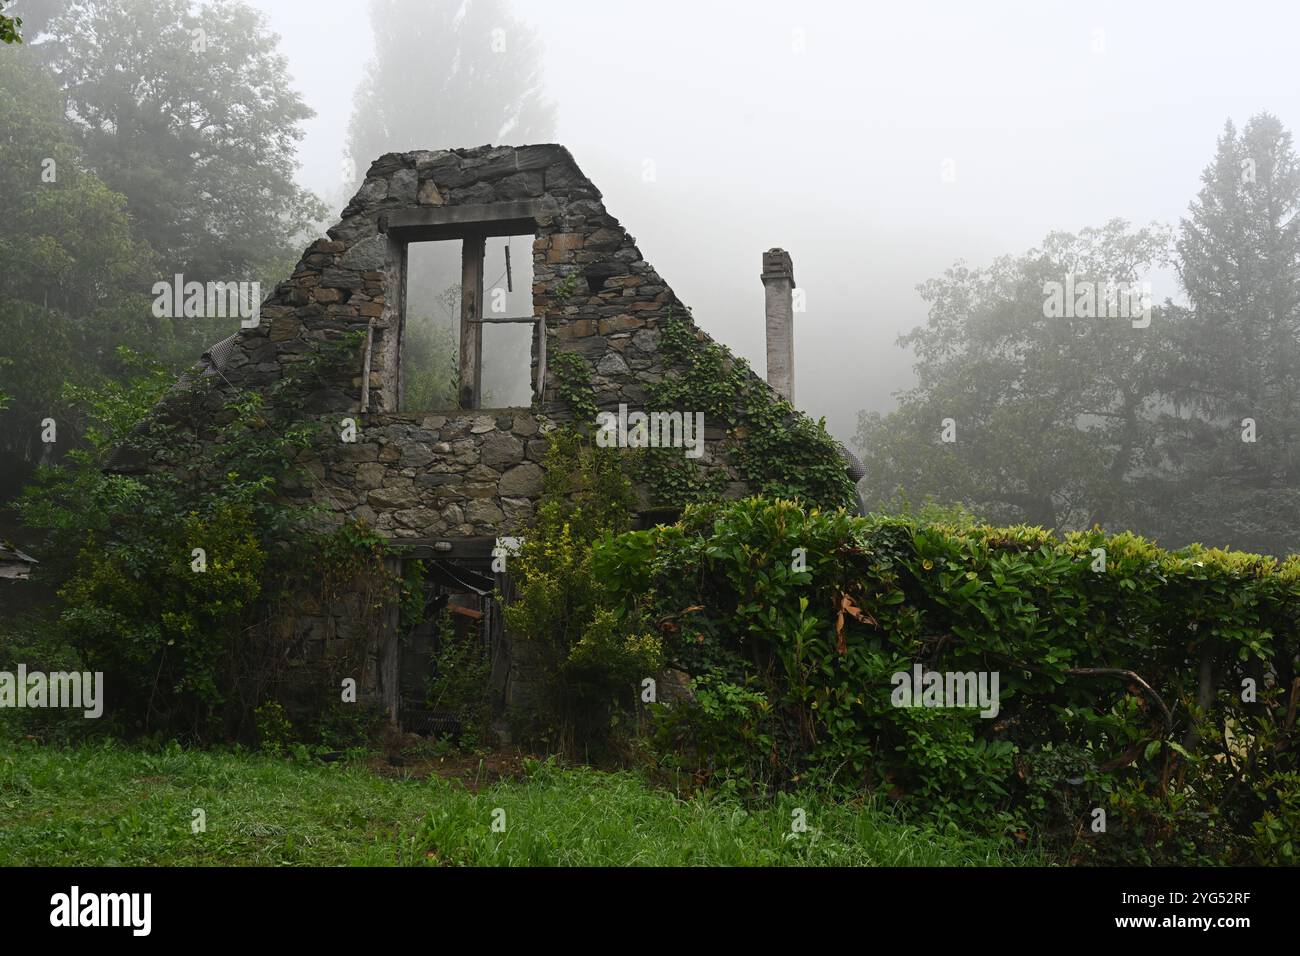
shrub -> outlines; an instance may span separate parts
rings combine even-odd
[[[654,743],[660,754],[669,758],[662,763],[672,770],[688,772],[696,780],[721,783],[728,789],[748,793],[763,793],[770,783],[773,739],[767,728],[767,717],[771,704],[764,693],[720,679],[710,673],[691,681],[691,695],[687,700],[673,705],[655,704]]]
[[[1295,707],[1300,646],[1300,562],[1193,547],[1169,553],[1132,534],[1081,533],[1059,540],[1039,528],[935,523],[804,509],[791,501],[753,500],[688,508],[678,524],[600,541],[591,560],[628,619],[657,622],[668,661],[697,677],[755,686],[772,704],[755,732],[770,737],[781,787],[809,777],[839,789],[878,791],[934,816],[986,831],[1046,839],[1068,858],[1118,862],[1283,861],[1294,842]],[[998,713],[987,720],[977,710],[894,706],[892,677],[919,664],[927,671],[998,673]],[[714,771],[730,775],[750,759],[733,753]],[[1091,829],[1096,807],[1108,813],[1105,833]],[[689,718],[674,715],[663,726],[670,730]]]
[[[578,743],[601,746],[617,713],[630,708],[637,680],[661,669],[662,641],[636,617],[611,611],[606,583],[593,571],[590,546],[600,537],[627,529],[632,508],[630,482],[616,451],[599,449],[574,431],[553,430],[545,463],[544,494],[518,556],[510,560],[516,598],[504,609],[507,627],[541,669],[539,684],[545,690],[533,714],[514,716],[525,735],[571,753],[578,750]]]
[[[358,617],[375,617],[376,604],[395,596],[395,583],[384,568],[384,540],[362,528],[321,529],[316,514],[291,494],[304,480],[302,465],[325,425],[302,414],[302,397],[322,372],[352,347],[351,341],[329,345],[272,388],[271,400],[254,391],[223,397],[208,378],[172,393],[164,407],[150,413],[172,380],[152,364],[128,383],[68,390],[87,414],[86,446],[70,452],[63,466],[41,469],[16,506],[26,526],[44,534],[40,573],[58,584],[61,602],[55,639],[74,647],[86,668],[105,673],[107,717],[126,732],[157,732],[203,740],[255,736],[254,709],[276,694],[288,657],[282,621],[295,613],[295,597],[312,591],[328,602],[342,585],[364,592]],[[146,470],[130,475],[104,471],[111,450],[126,442],[150,464]]]

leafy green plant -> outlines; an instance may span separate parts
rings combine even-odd
[[[759,691],[706,674],[691,681],[689,699],[678,702],[654,705],[653,742],[664,764],[675,770],[687,772],[696,779],[744,793],[764,793],[771,784],[773,739],[768,718],[772,707],[767,695]]]
[[[529,719],[531,735],[572,753],[580,740],[600,746],[614,713],[630,705],[637,679],[657,672],[661,662],[661,641],[636,618],[615,613],[605,599],[606,586],[591,564],[591,545],[600,538],[628,528],[632,506],[630,482],[617,452],[598,448],[575,430],[559,429],[550,433],[550,446],[546,457],[543,495],[518,557],[511,561],[516,597],[505,609],[507,627],[542,671],[545,696]]]
[[[591,562],[628,618],[656,622],[668,662],[703,681],[753,687],[771,703],[759,731],[770,740],[774,787],[811,783],[838,791],[878,793],[937,820],[1025,841],[1043,839],[1068,859],[1141,864],[1284,859],[1293,843],[1294,803],[1287,775],[1296,772],[1294,710],[1300,664],[1300,562],[1193,547],[1169,553],[1128,532],[1109,536],[1096,529],[1060,540],[1038,527],[988,527],[963,516],[953,524],[805,509],[793,501],[755,499],[687,508],[679,523],[597,542]],[[919,665],[931,672],[999,676],[997,710],[900,706],[892,698],[893,677]],[[1108,810],[1108,836],[1095,839],[1089,826],[1094,807]]]
[[[472,630],[463,637],[458,636],[450,614],[444,610],[441,617],[436,649],[434,653],[432,674],[427,680],[427,704],[436,713],[454,715],[460,726],[459,745],[464,749],[473,749],[479,740],[484,739],[491,710],[488,691],[491,660],[481,637]]]
[[[1268,808],[1252,823],[1251,848],[1255,861],[1262,864],[1283,863],[1294,866],[1300,859],[1300,773],[1288,771],[1269,775],[1258,781],[1257,792],[1265,798]]]
[[[561,400],[567,404],[578,422],[594,422],[599,410],[590,378],[590,366],[580,354],[552,348],[548,351],[550,365],[557,383],[557,391]]]
[[[0,13],[0,41],[7,44],[22,43],[22,38],[19,32],[23,24],[22,17],[11,17]],[[5,4],[0,0],[0,8]]]
[[[292,725],[279,701],[269,700],[255,709],[254,714],[256,719],[259,744],[262,750],[277,756],[283,754],[296,739]]]
[[[726,458],[755,493],[801,500],[810,506],[835,507],[854,502],[852,482],[848,479],[838,446],[825,430],[825,421],[813,421],[800,414],[750,370],[746,362],[733,356],[724,346],[704,340],[689,323],[671,317],[661,326],[659,349],[665,365],[677,372],[650,386],[648,407],[704,413],[706,423],[730,423],[730,439],[722,444]],[[640,474],[664,504],[684,505],[720,498],[726,474],[696,461],[685,461],[678,450],[653,449],[643,458]]]
[[[16,506],[26,526],[43,535],[41,573],[60,585],[59,631],[89,669],[103,671],[109,687],[108,718],[126,732],[164,731],[203,740],[254,735],[252,710],[275,693],[287,664],[279,624],[295,615],[301,595],[328,604],[348,592],[360,594],[354,612],[360,621],[376,621],[398,589],[384,566],[385,540],[372,531],[347,525],[330,531],[294,494],[309,479],[302,466],[318,440],[326,440],[328,423],[303,414],[303,397],[349,360],[360,340],[351,334],[323,345],[271,388],[270,398],[255,392],[219,393],[209,378],[168,394],[166,414],[149,412],[172,382],[156,365],[136,360],[139,374],[127,383],[68,390],[87,418],[86,447],[72,451],[63,465],[41,469]],[[129,474],[103,469],[111,450],[125,444],[148,465]],[[316,685],[338,688],[335,673]]]

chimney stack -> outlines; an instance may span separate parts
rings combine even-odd
[[[767,381],[777,391],[794,404],[793,310],[792,291],[795,286],[791,256],[784,249],[774,248],[763,253],[763,270],[761,276],[765,291],[767,362]]]

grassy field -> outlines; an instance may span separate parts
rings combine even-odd
[[[1009,854],[990,842],[912,827],[879,810],[791,796],[755,812],[725,799],[696,796],[688,800],[648,787],[638,776],[525,762],[525,776],[475,788],[458,779],[383,776],[364,762],[326,764],[281,760],[259,755],[188,750],[175,746],[150,751],[106,743],[59,747],[0,740],[0,865],[580,865],[995,865],[1040,863],[1034,856]],[[194,810],[204,811],[206,831],[193,833]],[[801,809],[807,832],[791,832]]]

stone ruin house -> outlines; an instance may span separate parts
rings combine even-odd
[[[372,164],[360,189],[326,237],[310,244],[294,271],[262,304],[259,323],[212,347],[186,379],[212,378],[216,385],[207,400],[214,413],[234,389],[266,392],[292,365],[305,361],[315,345],[354,335],[359,344],[347,372],[309,395],[303,413],[336,423],[347,417],[356,422],[356,439],[320,449],[304,492],[340,521],[359,519],[402,546],[401,554],[425,563],[430,594],[491,641],[493,693],[502,705],[526,698],[527,656],[503,634],[494,592],[508,584],[492,571],[492,552],[499,538],[523,536],[542,490],[542,465],[549,428],[574,418],[559,389],[554,367],[559,353],[571,353],[585,362],[599,409],[646,408],[647,384],[673,374],[658,352],[661,327],[672,318],[691,323],[690,313],[639,250],[633,237],[606,209],[599,192],[561,145],[531,145],[386,154]],[[416,242],[459,239],[462,252],[459,327],[459,400],[455,408],[409,408],[406,401],[401,359],[406,320],[408,248]],[[363,693],[409,730],[437,729],[438,716],[424,710],[422,691],[433,635],[427,632],[398,636],[395,622],[370,645],[359,681]],[[530,406],[483,408],[484,326],[499,322],[521,324],[531,331]],[[484,246],[491,238],[512,236],[532,239],[532,310],[524,315],[485,314]],[[763,257],[771,383],[789,399],[793,396],[792,269],[788,254],[773,249]],[[322,659],[356,627],[347,607],[323,608],[305,619],[294,637],[304,660]],[[722,468],[719,445],[728,439],[725,422],[708,422],[705,431],[705,459]],[[149,466],[127,443],[110,465],[121,472]],[[666,515],[638,488],[646,522]],[[734,473],[725,487],[728,498],[750,492]],[[861,478],[861,465],[843,451],[850,477]]]

